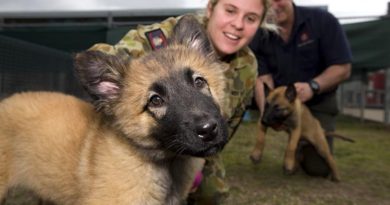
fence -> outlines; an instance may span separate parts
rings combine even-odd
[[[389,102],[390,94],[389,96],[390,77],[388,73],[390,73],[390,69],[387,69],[385,73],[386,77],[380,80],[382,84],[381,88],[372,88],[370,80],[367,81],[367,74],[361,79],[352,80],[342,84],[339,90],[339,105],[342,113],[360,118],[362,121],[366,120],[370,120],[390,124]]]
[[[59,91],[80,96],[86,96],[73,75],[72,68],[72,56],[65,52],[42,46],[7,37],[0,36],[0,98],[2,98],[16,92],[35,90],[52,91]]]
[[[83,98],[87,98],[87,96],[74,76],[73,71],[72,57],[69,53],[51,48],[0,35],[0,99],[16,92],[37,90],[52,91],[58,91],[78,96]],[[367,89],[367,81],[362,78],[344,83],[339,90],[339,100],[342,113],[359,117],[362,121],[366,119],[382,122],[390,124],[389,103],[390,96],[386,94],[390,83],[387,83],[385,89]],[[384,82],[390,81],[389,77],[385,77]]]

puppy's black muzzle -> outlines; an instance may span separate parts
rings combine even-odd
[[[196,127],[195,128],[199,138],[205,142],[207,142],[211,141],[215,139],[219,132],[218,129],[218,125],[216,120],[212,119],[207,119],[196,123]]]
[[[265,108],[261,122],[264,126],[270,127],[277,128],[284,124],[289,117],[290,117],[290,113],[286,115],[287,114],[282,113],[276,109],[271,106],[267,103],[265,106]]]

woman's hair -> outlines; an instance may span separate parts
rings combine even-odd
[[[277,27],[276,26],[273,20],[273,12],[271,8],[271,4],[270,0],[261,0],[264,8],[263,16],[262,14],[261,19],[260,27],[266,28],[268,30],[273,30]],[[208,4],[209,3],[211,7],[212,10],[218,2],[220,0],[209,0]]]

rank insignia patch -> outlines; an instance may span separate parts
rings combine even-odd
[[[163,48],[167,46],[167,40],[164,34],[161,29],[156,29],[145,33],[146,36],[148,40],[150,45],[151,45],[152,50],[157,50],[161,48]]]

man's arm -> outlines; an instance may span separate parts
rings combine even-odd
[[[352,64],[349,63],[345,64],[340,64],[332,65],[323,71],[320,75],[316,76],[313,80],[317,82],[318,83],[320,88],[319,93],[322,93],[330,90],[333,89],[346,79],[348,79],[351,73],[351,65]],[[312,98],[314,94],[311,88],[310,87],[308,82],[298,82],[294,84],[296,88],[298,93],[298,96],[302,102],[306,102]]]
[[[334,17],[331,13],[327,12],[323,12],[317,20],[319,21],[320,28],[319,32],[321,36],[320,47],[321,56],[323,56],[323,62],[327,65],[329,65],[322,73],[317,76],[315,76],[313,80],[318,83],[319,87],[319,94],[333,89],[343,81],[349,78],[351,71],[351,66],[352,56],[349,44],[346,35],[336,17]],[[313,96],[313,92],[307,82],[299,82],[295,84],[297,89],[299,98],[304,102],[310,100]]]
[[[351,71],[351,64],[347,63],[349,64],[332,65],[321,74],[315,78],[313,79],[320,85],[320,89],[319,93],[321,93],[333,89],[342,82],[350,77]]]

